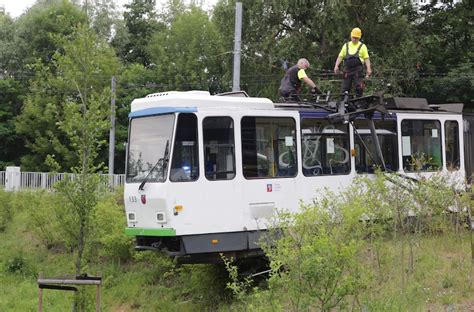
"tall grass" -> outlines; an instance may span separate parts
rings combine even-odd
[[[414,311],[454,309],[458,306],[474,306],[471,296],[473,289],[473,263],[471,257],[470,231],[466,221],[472,203],[454,188],[444,176],[436,175],[429,180],[420,179],[417,184],[396,176],[387,177],[380,174],[375,178],[361,177],[349,188],[337,194],[322,189],[312,205],[302,206],[302,211],[296,214],[280,213],[277,222],[278,241],[267,240],[263,244],[272,268],[269,290],[249,292],[246,307],[258,305],[273,306],[278,310],[298,311],[303,310],[329,311],[336,310],[391,311]],[[241,291],[232,289],[242,297]],[[234,289],[239,283],[232,283]]]
[[[91,248],[85,252],[86,264],[83,271],[103,276],[102,309],[106,311],[187,311],[200,310],[247,311],[352,310],[375,311],[417,311],[453,309],[468,310],[473,308],[473,264],[471,258],[470,233],[463,222],[463,212],[454,215],[441,210],[440,200],[435,200],[432,206],[428,200],[416,205],[402,190],[386,189],[381,177],[374,180],[364,180],[340,196],[328,193],[295,215],[282,215],[289,222],[280,224],[282,239],[266,247],[273,271],[266,284],[239,283],[238,268],[228,267],[233,274],[230,280],[224,266],[206,265],[178,265],[172,260],[158,253],[133,251],[133,243],[123,232],[125,221],[120,193],[105,196],[98,204]],[[36,281],[40,271],[46,277],[57,277],[74,274],[74,249],[61,238],[61,205],[54,193],[38,192],[4,193],[0,190],[0,220],[3,227],[0,233],[0,311],[36,311],[38,291]],[[46,311],[64,311],[72,308],[73,298],[71,293],[45,289],[42,301]],[[437,198],[446,190],[435,184],[431,189],[416,186],[416,194]],[[94,288],[86,291],[88,307],[93,311],[95,296]],[[419,209],[416,223],[404,216],[412,207]],[[321,292],[328,284],[336,296],[322,296]],[[322,283],[328,276],[340,282],[336,283]]]
[[[102,311],[172,311],[215,310],[224,302],[230,298],[225,289],[227,276],[223,268],[210,265],[199,265],[179,266],[166,256],[157,253],[133,251],[133,241],[124,234],[125,220],[121,197],[121,193],[103,197],[97,208],[96,225],[91,248],[86,252],[87,263],[84,269],[91,275],[99,274],[103,277],[102,294]],[[38,192],[4,193],[0,190],[0,197],[4,198],[8,196],[10,213],[4,231],[0,231],[0,311],[35,311],[38,303],[37,277],[40,272],[47,278],[74,275],[74,252],[62,239],[57,230],[61,225],[61,220],[57,218],[57,211],[61,206],[54,193]],[[45,311],[63,311],[71,309],[74,299],[70,292],[51,290],[43,290],[43,305]],[[95,302],[95,287],[82,286],[87,297],[87,306],[93,311]]]

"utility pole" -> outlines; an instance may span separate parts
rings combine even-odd
[[[109,171],[109,175],[111,179],[113,178],[114,170],[114,160],[115,138],[115,96],[116,84],[116,80],[115,76],[112,76],[111,83],[111,114],[110,118],[111,122],[111,126],[109,136],[109,161],[108,165]],[[112,183],[112,179],[110,182]]]
[[[234,46],[234,50],[233,55],[234,53],[233,74],[233,84],[232,91],[240,91],[240,74],[241,52],[241,44],[242,22],[242,2],[236,2],[235,21],[235,31]]]

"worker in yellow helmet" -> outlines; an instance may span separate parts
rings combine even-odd
[[[347,91],[350,92],[350,91],[354,82],[356,97],[362,97],[364,86],[364,64],[366,68],[366,79],[370,76],[372,72],[367,46],[359,40],[362,38],[362,32],[360,28],[354,28],[351,32],[351,41],[344,44],[337,58],[334,68],[334,72],[337,76],[339,72],[339,66],[342,61],[344,61],[344,66],[342,88],[343,93]]]

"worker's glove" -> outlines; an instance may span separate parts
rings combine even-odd
[[[311,93],[314,95],[318,94],[322,94],[322,92],[316,87],[311,89]]]

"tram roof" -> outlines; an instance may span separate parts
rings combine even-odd
[[[131,106],[131,112],[152,108],[169,107],[174,107],[181,108],[185,107],[206,108],[231,108],[229,107],[252,109],[272,109],[274,106],[272,101],[266,98],[231,96],[222,96],[210,95],[210,93],[206,91],[170,91],[168,92],[156,93],[148,95],[146,97],[133,100]]]
[[[136,117],[140,116],[175,112],[196,111],[201,108],[209,108],[256,109],[297,111],[304,117],[326,116],[332,112],[319,107],[314,107],[309,103],[274,103],[269,98],[250,97],[243,91],[232,92],[216,95],[212,95],[207,91],[170,91],[150,94],[143,98],[134,99],[131,104],[131,112],[129,117]],[[459,109],[453,105],[442,105],[434,107],[426,102],[426,99],[410,98],[388,98],[386,102],[387,108],[391,113],[434,113],[449,114],[458,113]],[[381,117],[377,112],[374,118],[395,118],[395,115]]]

